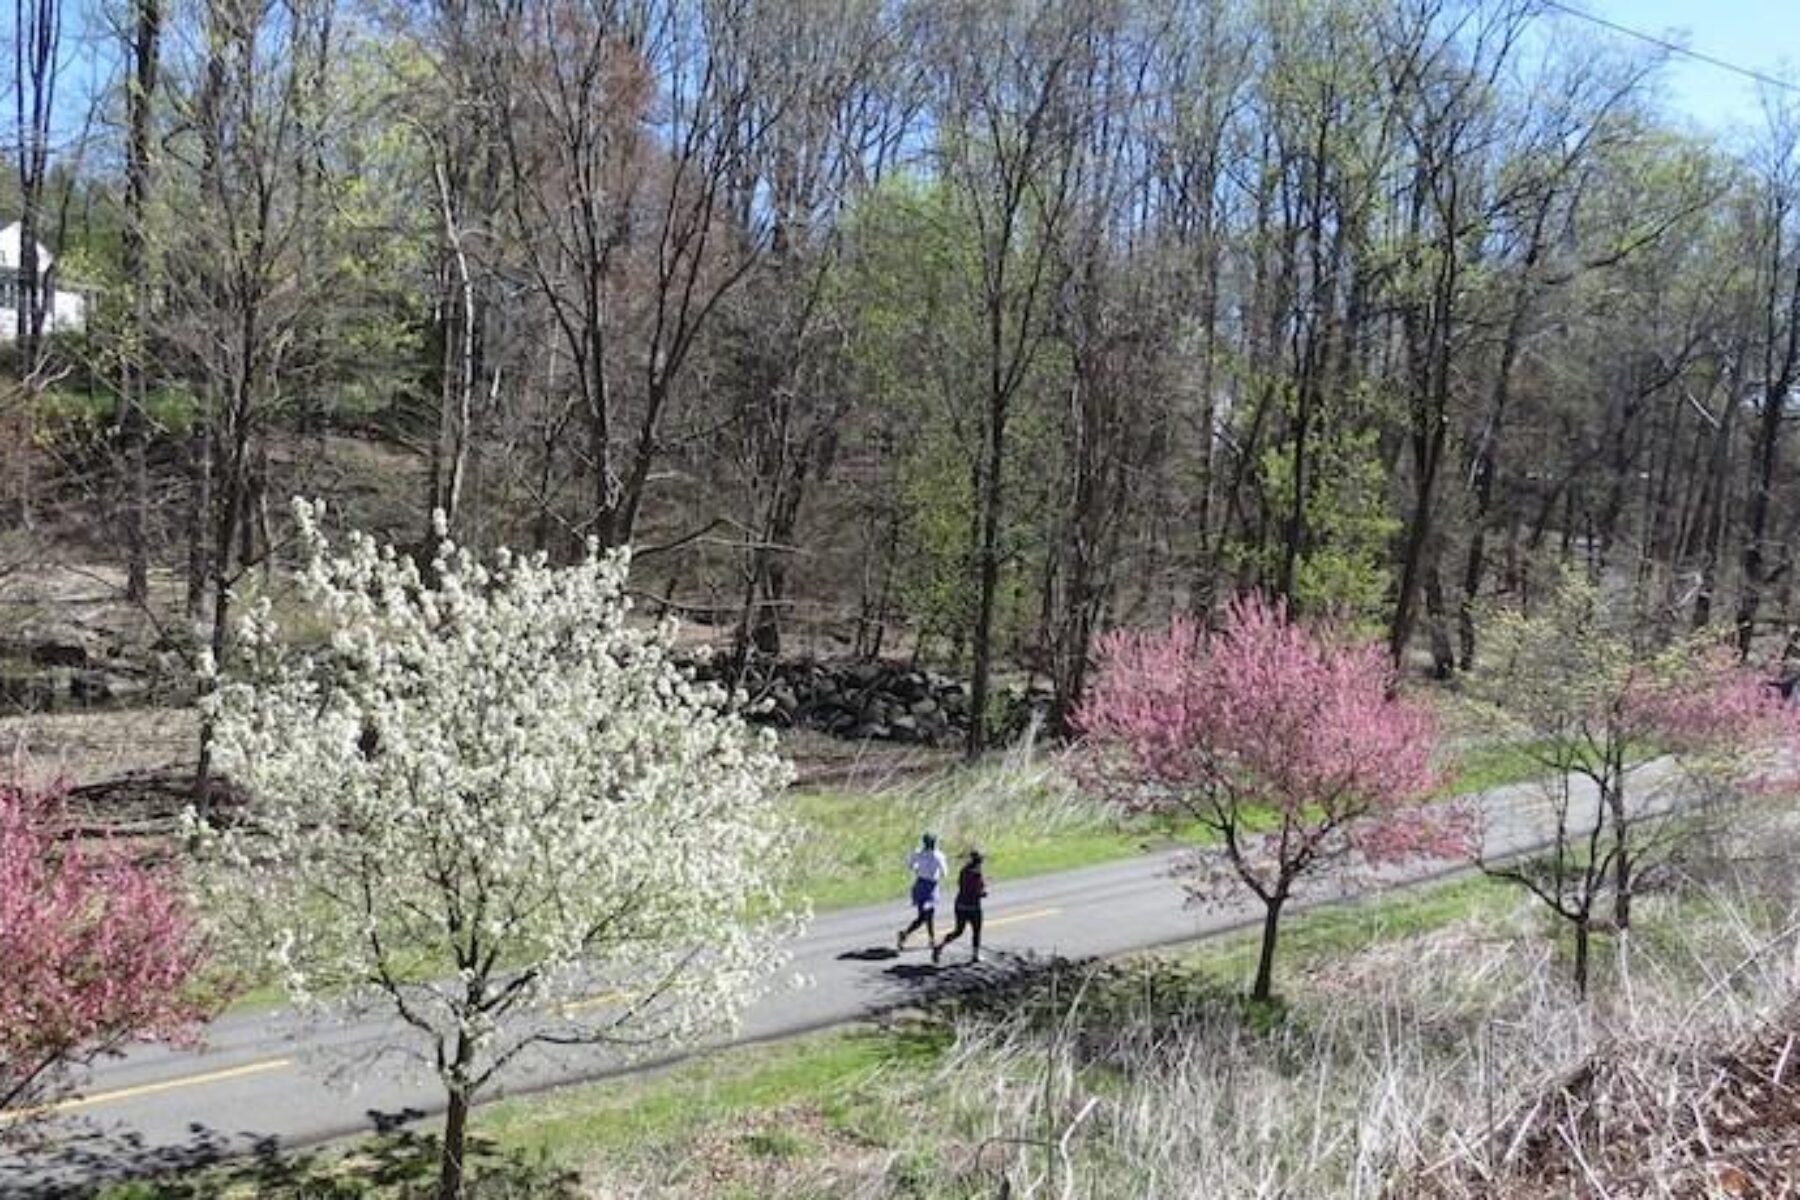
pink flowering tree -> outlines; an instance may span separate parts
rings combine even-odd
[[[1221,853],[1196,860],[1216,863],[1263,907],[1262,941],[1252,998],[1270,998],[1280,917],[1302,879],[1345,867],[1464,853],[1467,822],[1454,812],[1434,813],[1419,807],[1434,783],[1430,765],[1435,725],[1427,710],[1394,693],[1395,677],[1379,646],[1346,641],[1289,620],[1282,608],[1253,595],[1231,603],[1218,630],[1209,633],[1179,617],[1165,631],[1117,631],[1098,641],[1099,673],[1076,719],[1082,738],[1073,758],[1078,778],[1126,806],[1186,816],[1216,837]]]
[[[142,864],[117,844],[62,837],[63,813],[60,792],[0,784],[0,1133],[16,1126],[66,1083],[69,1070],[136,1039],[181,1037],[204,1015],[192,984],[206,947],[185,896],[170,868]]]
[[[1509,721],[1545,767],[1555,839],[1541,856],[1484,863],[1490,874],[1524,885],[1574,928],[1576,989],[1586,990],[1587,945],[1599,902],[1610,896],[1613,929],[1628,930],[1640,877],[1699,817],[1697,798],[1741,794],[1775,782],[1791,768],[1800,730],[1797,714],[1757,672],[1740,664],[1728,648],[1699,636],[1658,647],[1643,645],[1628,615],[1607,604],[1598,589],[1581,572],[1569,572],[1529,615],[1508,609],[1489,617],[1491,647],[1484,670],[1471,680],[1472,691],[1492,702],[1498,718]]]

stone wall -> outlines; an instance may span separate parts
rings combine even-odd
[[[753,703],[752,720],[781,728],[803,728],[853,740],[879,740],[926,746],[952,747],[963,742],[969,727],[969,691],[962,680],[900,662],[794,660],[756,666],[744,685]],[[0,714],[68,709],[184,705],[192,701],[192,677],[184,656],[172,645],[130,646],[95,629],[71,624],[0,637]],[[1019,736],[1047,713],[1052,698],[1047,685],[1004,682],[996,688],[994,735],[1001,742]],[[698,677],[719,680],[729,668],[717,659],[694,667]]]
[[[794,660],[758,666],[745,681],[745,688],[758,708],[753,720],[783,728],[804,728],[855,740],[873,739],[932,746],[951,746],[963,741],[969,726],[969,692],[964,682],[937,672],[894,662]],[[1051,698],[1047,685],[1010,684],[997,689],[999,719],[996,732],[1002,739],[1017,735],[1048,710]],[[723,666],[698,670],[702,677],[718,678]]]
[[[127,647],[92,630],[71,626],[53,630],[0,636],[0,713],[53,711],[61,709],[129,705],[167,698],[159,693],[192,689],[158,687],[170,664],[145,662]]]

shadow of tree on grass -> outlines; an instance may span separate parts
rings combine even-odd
[[[1256,1037],[1282,1029],[1290,1033],[1297,1016],[1279,1001],[1256,1003],[1231,984],[1186,963],[1150,957],[1124,962],[1026,954],[1001,954],[976,963],[960,963],[903,975],[893,967],[886,973],[911,987],[906,1010],[912,1022],[946,1031],[971,1024],[990,1027],[1002,1025],[1019,1034],[1053,1036],[1073,1047],[1084,1061],[1112,1060],[1149,1041],[1204,1032]]]
[[[372,1113],[381,1131],[349,1147],[285,1152],[271,1139],[255,1140],[248,1153],[214,1131],[195,1126],[190,1144],[151,1151],[129,1145],[132,1140],[91,1135],[59,1146],[51,1159],[38,1159],[39,1168],[55,1163],[64,1179],[85,1175],[90,1181],[79,1184],[56,1182],[43,1170],[40,1182],[0,1187],[6,1196],[29,1200],[50,1200],[95,1194],[94,1172],[119,1180],[103,1193],[109,1200],[217,1200],[222,1197],[280,1200],[364,1200],[434,1196],[440,1158],[438,1137],[400,1126],[397,1118]],[[472,1135],[469,1144],[469,1195],[477,1200],[505,1200],[544,1197],[548,1200],[570,1200],[581,1195],[577,1175],[542,1158],[504,1149],[487,1139]]]

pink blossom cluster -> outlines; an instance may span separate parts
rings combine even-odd
[[[1728,649],[1720,647],[1675,669],[1637,672],[1624,692],[1624,724],[1635,736],[1650,737],[1672,750],[1703,751],[1728,746],[1790,746],[1800,739],[1800,714],[1756,670],[1738,663]]]
[[[120,844],[59,836],[64,823],[61,792],[0,784],[0,999],[0,1110],[37,1096],[62,1067],[135,1038],[175,1038],[187,1034],[204,1013],[190,986],[206,952],[194,913],[170,868],[139,864]]]
[[[1738,662],[1728,648],[1720,647],[1671,668],[1636,671],[1622,697],[1620,717],[1625,735],[1678,753],[1702,755],[1728,753],[1735,787],[1746,794],[1783,794],[1800,787],[1800,709],[1791,704],[1756,670]]]
[[[1116,630],[1100,636],[1095,645],[1099,668],[1073,720],[1085,743],[1069,762],[1083,784],[1132,808],[1157,807],[1211,781],[1210,743],[1203,733],[1209,723],[1211,695],[1206,677],[1208,658],[1204,632],[1189,617],[1177,615],[1166,630]]]
[[[1187,808],[1205,822],[1258,824],[1258,815],[1279,826],[1284,850],[1309,859],[1320,854],[1328,837],[1341,839],[1374,861],[1461,852],[1469,824],[1462,813],[1429,814],[1416,808],[1435,785],[1430,761],[1436,726],[1429,710],[1395,693],[1395,674],[1379,646],[1345,640],[1289,619],[1284,609],[1255,595],[1231,602],[1218,629],[1207,634],[1190,620],[1177,617],[1165,631],[1115,631],[1099,641],[1099,675],[1077,717],[1085,744],[1075,763],[1082,780],[1131,805]]]

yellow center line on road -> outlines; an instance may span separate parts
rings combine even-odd
[[[1060,913],[1064,911],[1056,906],[1013,914],[1009,914],[986,920],[983,928],[992,928],[1008,924],[1034,920]]]
[[[254,1062],[212,1072],[174,1078],[0,1113],[0,1124],[59,1113],[76,1111],[105,1104],[184,1088],[228,1081],[282,1069],[292,1065],[292,1059],[279,1058]]]
[[[59,1113],[77,1111],[110,1103],[186,1088],[224,1082],[279,1070],[292,1066],[294,1061],[285,1057],[258,1061],[216,1071],[154,1082],[0,1113],[0,1124]],[[628,1000],[633,996],[633,991],[618,989],[558,1005],[558,1011],[565,1016],[582,1011]],[[1016,913],[1010,913],[987,920],[984,927],[991,928],[1045,918],[1063,912],[1057,906]]]

